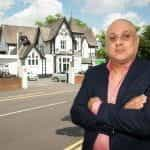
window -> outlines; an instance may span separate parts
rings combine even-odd
[[[53,43],[51,41],[50,46],[50,54],[52,54],[53,47],[52,46]]]
[[[63,72],[66,72],[67,70],[67,64],[63,64]]]
[[[61,49],[66,49],[66,40],[61,40]]]
[[[62,57],[60,58],[59,59],[59,72],[67,72],[69,70],[70,62],[70,58]]]
[[[66,62],[66,58],[63,58],[63,62],[65,63]]]
[[[31,56],[28,56],[28,65],[31,65]]]
[[[35,62],[33,58],[32,59],[32,65],[34,65],[34,61]]]
[[[36,56],[36,65],[38,65],[38,56]]]
[[[78,50],[79,48],[79,43],[76,39],[75,41],[75,50]]]
[[[6,54],[6,51],[0,51],[0,54]]]
[[[61,58],[59,58],[59,70],[61,73]]]
[[[25,60],[21,60],[21,64],[24,65],[25,65]]]
[[[39,57],[40,56],[36,56],[34,52],[30,55],[32,56],[28,56],[28,65],[38,65],[39,63],[39,59],[38,61]]]

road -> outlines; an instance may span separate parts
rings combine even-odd
[[[73,98],[78,90],[78,86],[69,85],[62,83],[51,83],[45,82],[46,86],[39,84],[39,86],[34,86],[26,90],[22,90],[10,92],[1,92],[0,95],[0,149],[5,150],[63,150],[67,146],[77,141],[82,137],[83,131],[79,128],[72,124],[70,120],[69,113]]]

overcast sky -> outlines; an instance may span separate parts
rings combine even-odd
[[[117,18],[126,18],[130,20],[131,20],[138,25],[149,24],[150,24],[150,0],[0,0],[0,23],[3,24],[11,24],[28,26],[32,26],[34,25],[36,20],[42,20],[47,16],[50,14],[52,15],[58,13],[60,13],[68,18],[72,15],[72,16],[81,20],[88,24],[88,25],[96,31],[102,30],[103,29],[113,20]]]

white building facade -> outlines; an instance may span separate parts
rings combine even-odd
[[[1,25],[1,41],[1,45],[5,45],[5,50],[0,50],[0,54],[14,56],[16,59],[12,62],[1,63],[0,65],[4,65],[8,66],[9,73],[14,75],[18,75],[18,68],[22,67],[26,68],[27,72],[32,72],[35,74],[42,76],[48,76],[54,73],[63,73],[68,72],[71,68],[76,73],[87,70],[89,66],[94,65],[93,61],[95,57],[96,44],[96,40],[94,36],[93,36],[91,32],[89,36],[89,28],[83,29],[73,22],[73,19],[68,23],[65,18],[62,18],[57,21],[51,25],[47,27],[34,28],[30,27],[25,27],[6,25]],[[11,32],[11,37],[10,35]]]

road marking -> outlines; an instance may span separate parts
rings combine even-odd
[[[42,92],[31,94],[26,95],[22,95],[18,97],[13,97],[1,100],[0,101],[1,102],[5,102],[19,99],[19,100],[33,97],[46,96],[47,95],[52,96],[53,95],[65,93],[70,93],[75,91],[73,90],[69,90],[71,91],[66,91],[56,92],[48,93]]]
[[[7,96],[0,97],[0,99],[15,98],[13,97],[19,96],[32,95],[30,94],[42,93],[40,92],[44,93],[42,92],[48,92],[52,90],[51,88],[45,88],[47,89],[33,90],[28,91],[28,93],[24,93],[20,94],[16,95],[18,94],[10,96],[5,97]],[[60,88],[61,87],[57,88],[54,90],[59,90]],[[66,90],[68,90],[67,88]],[[30,92],[30,93],[29,94],[29,92]]]
[[[65,148],[64,150],[77,150],[77,149],[81,150],[81,146],[83,142],[83,138],[79,140],[73,144]]]
[[[10,116],[16,114],[18,114],[24,112],[28,112],[33,110],[37,110],[40,109],[54,106],[62,104],[68,103],[68,101],[61,101],[63,102],[53,103],[46,105],[42,105],[37,107],[33,107],[20,110],[14,112],[10,112],[5,114],[0,114],[0,117]]]

